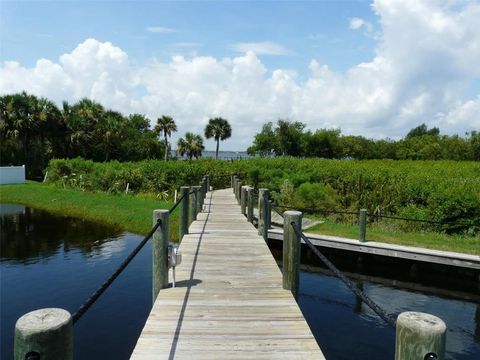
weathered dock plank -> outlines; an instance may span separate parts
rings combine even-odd
[[[318,359],[325,359],[290,291],[282,289],[282,275],[266,244],[253,226],[242,216],[231,189],[209,192],[205,205],[205,211],[199,214],[196,221],[191,225],[180,246],[183,256],[183,262],[177,269],[177,288],[161,289],[133,353],[131,359]]]

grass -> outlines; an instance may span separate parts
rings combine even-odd
[[[367,232],[366,236],[367,240],[393,244],[412,246],[439,250],[459,252],[477,255],[480,255],[480,236],[452,235],[447,235],[442,233],[432,232],[407,232],[396,230],[380,228],[376,223],[367,225]],[[324,222],[316,225],[306,231],[309,233],[346,237],[347,238],[358,239],[359,233],[358,225],[340,223],[336,223],[325,219]]]
[[[19,203],[30,207],[49,211],[58,215],[76,217],[111,225],[119,229],[143,235],[147,234],[152,226],[152,210],[157,209],[169,209],[173,204],[172,202],[162,201],[152,196],[144,195],[114,195],[98,192],[84,192],[79,190],[65,189],[58,188],[45,184],[28,181],[24,184],[12,185],[0,185],[0,203]],[[172,241],[178,238],[178,214],[178,210],[171,216],[170,225]]]
[[[160,200],[152,196],[146,195],[112,195],[100,192],[84,192],[79,190],[63,189],[44,184],[27,181],[27,184],[15,185],[0,185],[0,203],[19,203],[31,207],[45,210],[60,215],[76,217],[103,223],[114,226],[119,229],[139,234],[146,234],[152,228],[152,210],[157,209],[169,209],[174,203]],[[367,227],[367,240],[435,249],[480,255],[480,236],[449,235],[433,232],[406,232],[393,229],[387,229],[380,227],[376,224],[372,224]],[[358,239],[358,226],[353,224],[337,223],[330,220],[321,219],[325,221],[309,229],[308,233],[313,233],[345,237],[354,239]],[[170,221],[171,237],[172,242],[178,240],[178,211],[175,211]]]

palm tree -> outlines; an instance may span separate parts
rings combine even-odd
[[[178,140],[177,151],[180,156],[184,156],[186,154],[190,161],[194,156],[197,160],[201,156],[204,149],[203,140],[200,135],[191,133],[192,132],[186,132],[185,139],[181,138]]]
[[[113,150],[118,149],[124,133],[126,121],[122,114],[115,111],[109,110],[105,112],[104,119],[99,127],[100,133],[100,137],[102,145],[103,151],[105,154],[104,162],[109,160]]]
[[[163,131],[165,143],[165,161],[167,161],[168,157],[168,149],[169,149],[167,136],[168,137],[170,137],[172,132],[176,132],[177,131],[177,127],[172,117],[166,116],[165,115],[157,119],[157,123],[155,127],[155,131],[159,136]]]
[[[230,125],[226,119],[220,118],[214,118],[210,119],[205,129],[205,135],[207,139],[214,137],[216,143],[216,153],[215,158],[218,159],[219,145],[219,141],[224,140],[231,137],[232,130]]]

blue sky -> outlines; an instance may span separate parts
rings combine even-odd
[[[376,43],[361,32],[352,31],[349,27],[350,18],[360,17],[374,23],[376,19],[368,1],[340,1],[280,2],[276,1],[238,2],[215,1],[205,2],[160,2],[66,1],[62,2],[46,1],[16,1],[2,3],[2,60],[15,60],[32,67],[39,57],[56,59],[65,52],[71,51],[72,47],[88,38],[112,42],[131,55],[132,59],[141,63],[152,57],[167,60],[171,55],[181,53],[188,55],[193,53],[218,57],[233,56],[238,53],[231,47],[237,43],[263,42],[267,41],[281,44],[289,54],[280,56],[262,55],[262,61],[270,68],[287,68],[304,70],[313,57],[329,65],[335,70],[344,70],[357,63],[371,59]],[[164,27],[164,32],[148,32],[149,27]]]
[[[400,137],[412,127],[424,122],[431,126],[438,126],[446,133],[462,133],[480,128],[480,70],[477,62],[480,57],[479,2],[458,0],[453,2],[437,0],[376,0],[372,1],[235,1],[188,2],[132,1],[1,1],[0,94],[23,90],[51,98],[58,103],[62,100],[75,101],[82,97],[90,97],[122,112],[143,112],[153,119],[165,113],[177,119],[180,135],[187,130],[200,131],[210,116],[224,116],[230,120],[238,136],[228,142],[227,149],[245,149],[264,122],[282,118],[304,121],[310,129],[338,127],[344,132],[374,137]]]

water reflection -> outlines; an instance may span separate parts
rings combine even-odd
[[[0,359],[13,359],[13,334],[15,321],[24,314],[35,309],[47,307],[61,307],[73,313],[112,273],[143,238],[135,234],[123,233],[110,227],[76,219],[52,215],[46,212],[23,207],[1,205],[1,209],[0,306]],[[74,358],[91,360],[115,358],[122,359],[128,358],[142,329],[151,306],[151,246],[147,244],[114,283],[90,309],[75,326],[74,347]]]
[[[301,276],[299,304],[305,317],[327,358],[338,359],[377,359],[394,358],[394,330],[389,327],[367,306],[354,296],[343,283],[324,269],[307,266],[308,272],[302,272]],[[390,314],[396,315],[405,311],[417,311],[431,313],[443,319],[447,325],[447,358],[462,360],[480,358],[479,324],[480,320],[480,304],[476,302],[449,298],[384,285],[381,278],[376,278],[377,282],[357,279],[357,287],[362,289],[365,293]]]
[[[38,259],[48,259],[54,255],[60,250],[67,252],[72,248],[77,249],[86,256],[90,256],[94,253],[106,254],[107,247],[102,245],[116,239],[122,232],[111,227],[97,224],[92,222],[74,218],[54,215],[43,211],[12,204],[0,204],[0,261],[4,261],[24,263],[29,263]],[[115,251],[115,242],[112,242],[111,251]]]

